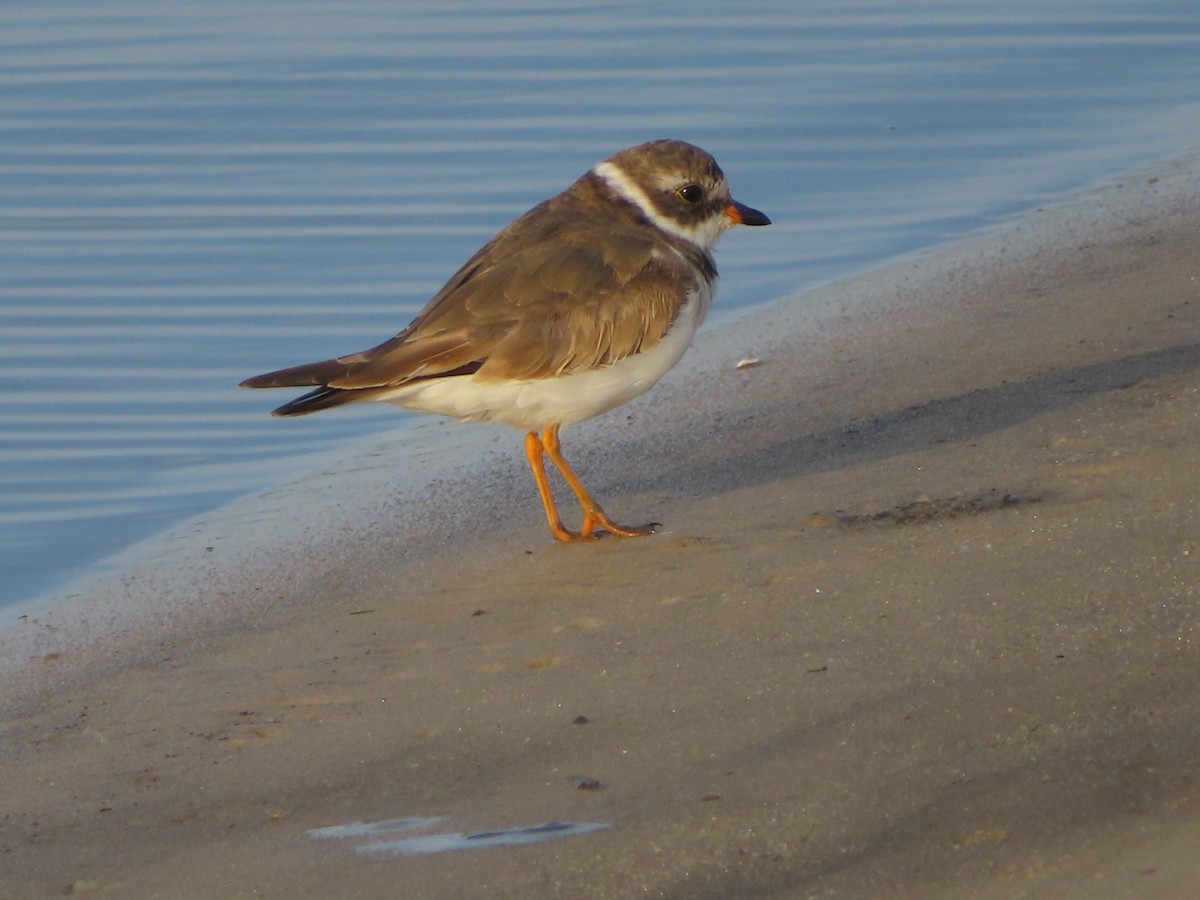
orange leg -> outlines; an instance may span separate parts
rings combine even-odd
[[[544,445],[536,432],[530,430],[525,437],[525,450],[530,467],[534,476],[538,492],[542,502],[552,536],[557,540],[566,542],[579,540],[580,536],[566,529],[562,524],[552,496],[543,461]]]
[[[636,527],[622,526],[612,521],[587,490],[562,455],[558,434],[560,427],[556,424],[545,429],[540,436],[535,432],[528,432],[525,441],[525,450],[544,507],[551,532],[556,540],[565,541],[593,540],[598,536],[594,532],[597,527],[611,534],[624,537],[640,536],[653,533],[655,524]],[[583,522],[579,532],[573,532],[565,528],[562,524],[552,497],[543,462],[543,454],[548,456],[561,473],[576,496],[583,511]]]

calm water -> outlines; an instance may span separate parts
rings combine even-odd
[[[305,470],[306,456],[397,423],[393,409],[362,409],[285,424],[264,415],[281,397],[236,389],[239,379],[263,370],[367,347],[398,330],[469,253],[506,222],[621,146],[656,137],[680,137],[705,146],[721,160],[740,199],[770,213],[774,227],[727,238],[718,256],[724,278],[719,310],[755,304],[993,223],[1124,168],[1200,145],[1200,3],[1013,0],[1003,4],[944,2],[644,2],[322,2],[215,0],[199,4],[61,2],[0,5],[0,376],[0,604],[43,595],[142,537]]]

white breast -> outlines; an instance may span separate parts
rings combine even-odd
[[[711,307],[712,289],[705,284],[684,303],[668,333],[653,347],[609,366],[567,375],[539,379],[479,382],[472,376],[454,376],[406,385],[378,398],[415,410],[445,415],[463,421],[497,421],[526,431],[541,430],[552,424],[568,425],[588,419],[628,402],[648,390],[679,362]]]

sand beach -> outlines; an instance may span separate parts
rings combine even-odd
[[[1109,898],[1191,898],[1200,879],[1200,187],[1198,153],[1143,169],[1007,226],[832,284],[706,329],[676,372],[642,400],[563,434],[568,456],[618,521],[665,523],[654,537],[562,547],[548,540],[515,432],[430,423],[408,447],[393,441],[199,523],[130,567],[0,633],[4,687],[0,691],[0,896],[222,897]],[[442,853],[372,847],[385,840],[501,833]],[[551,822],[604,827],[525,832]]]

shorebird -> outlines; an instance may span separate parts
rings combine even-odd
[[[402,332],[372,349],[263,374],[241,382],[245,387],[313,387],[309,392],[273,411],[276,416],[296,416],[359,401],[384,401],[465,421],[498,421],[526,431],[524,447],[553,538],[562,541],[590,540],[602,533],[626,537],[649,534],[657,525],[623,526],[611,520],[562,456],[559,429],[609,411],[647,391],[680,360],[711,306],[718,274],[711,253],[720,237],[735,225],[770,225],[769,217],[732,199],[725,176],[711,155],[679,140],[658,140],[630,147],[595,165],[563,192],[546,200],[512,222],[473,255]],[[558,468],[583,510],[582,526],[575,532],[563,526],[546,476],[545,456]]]

